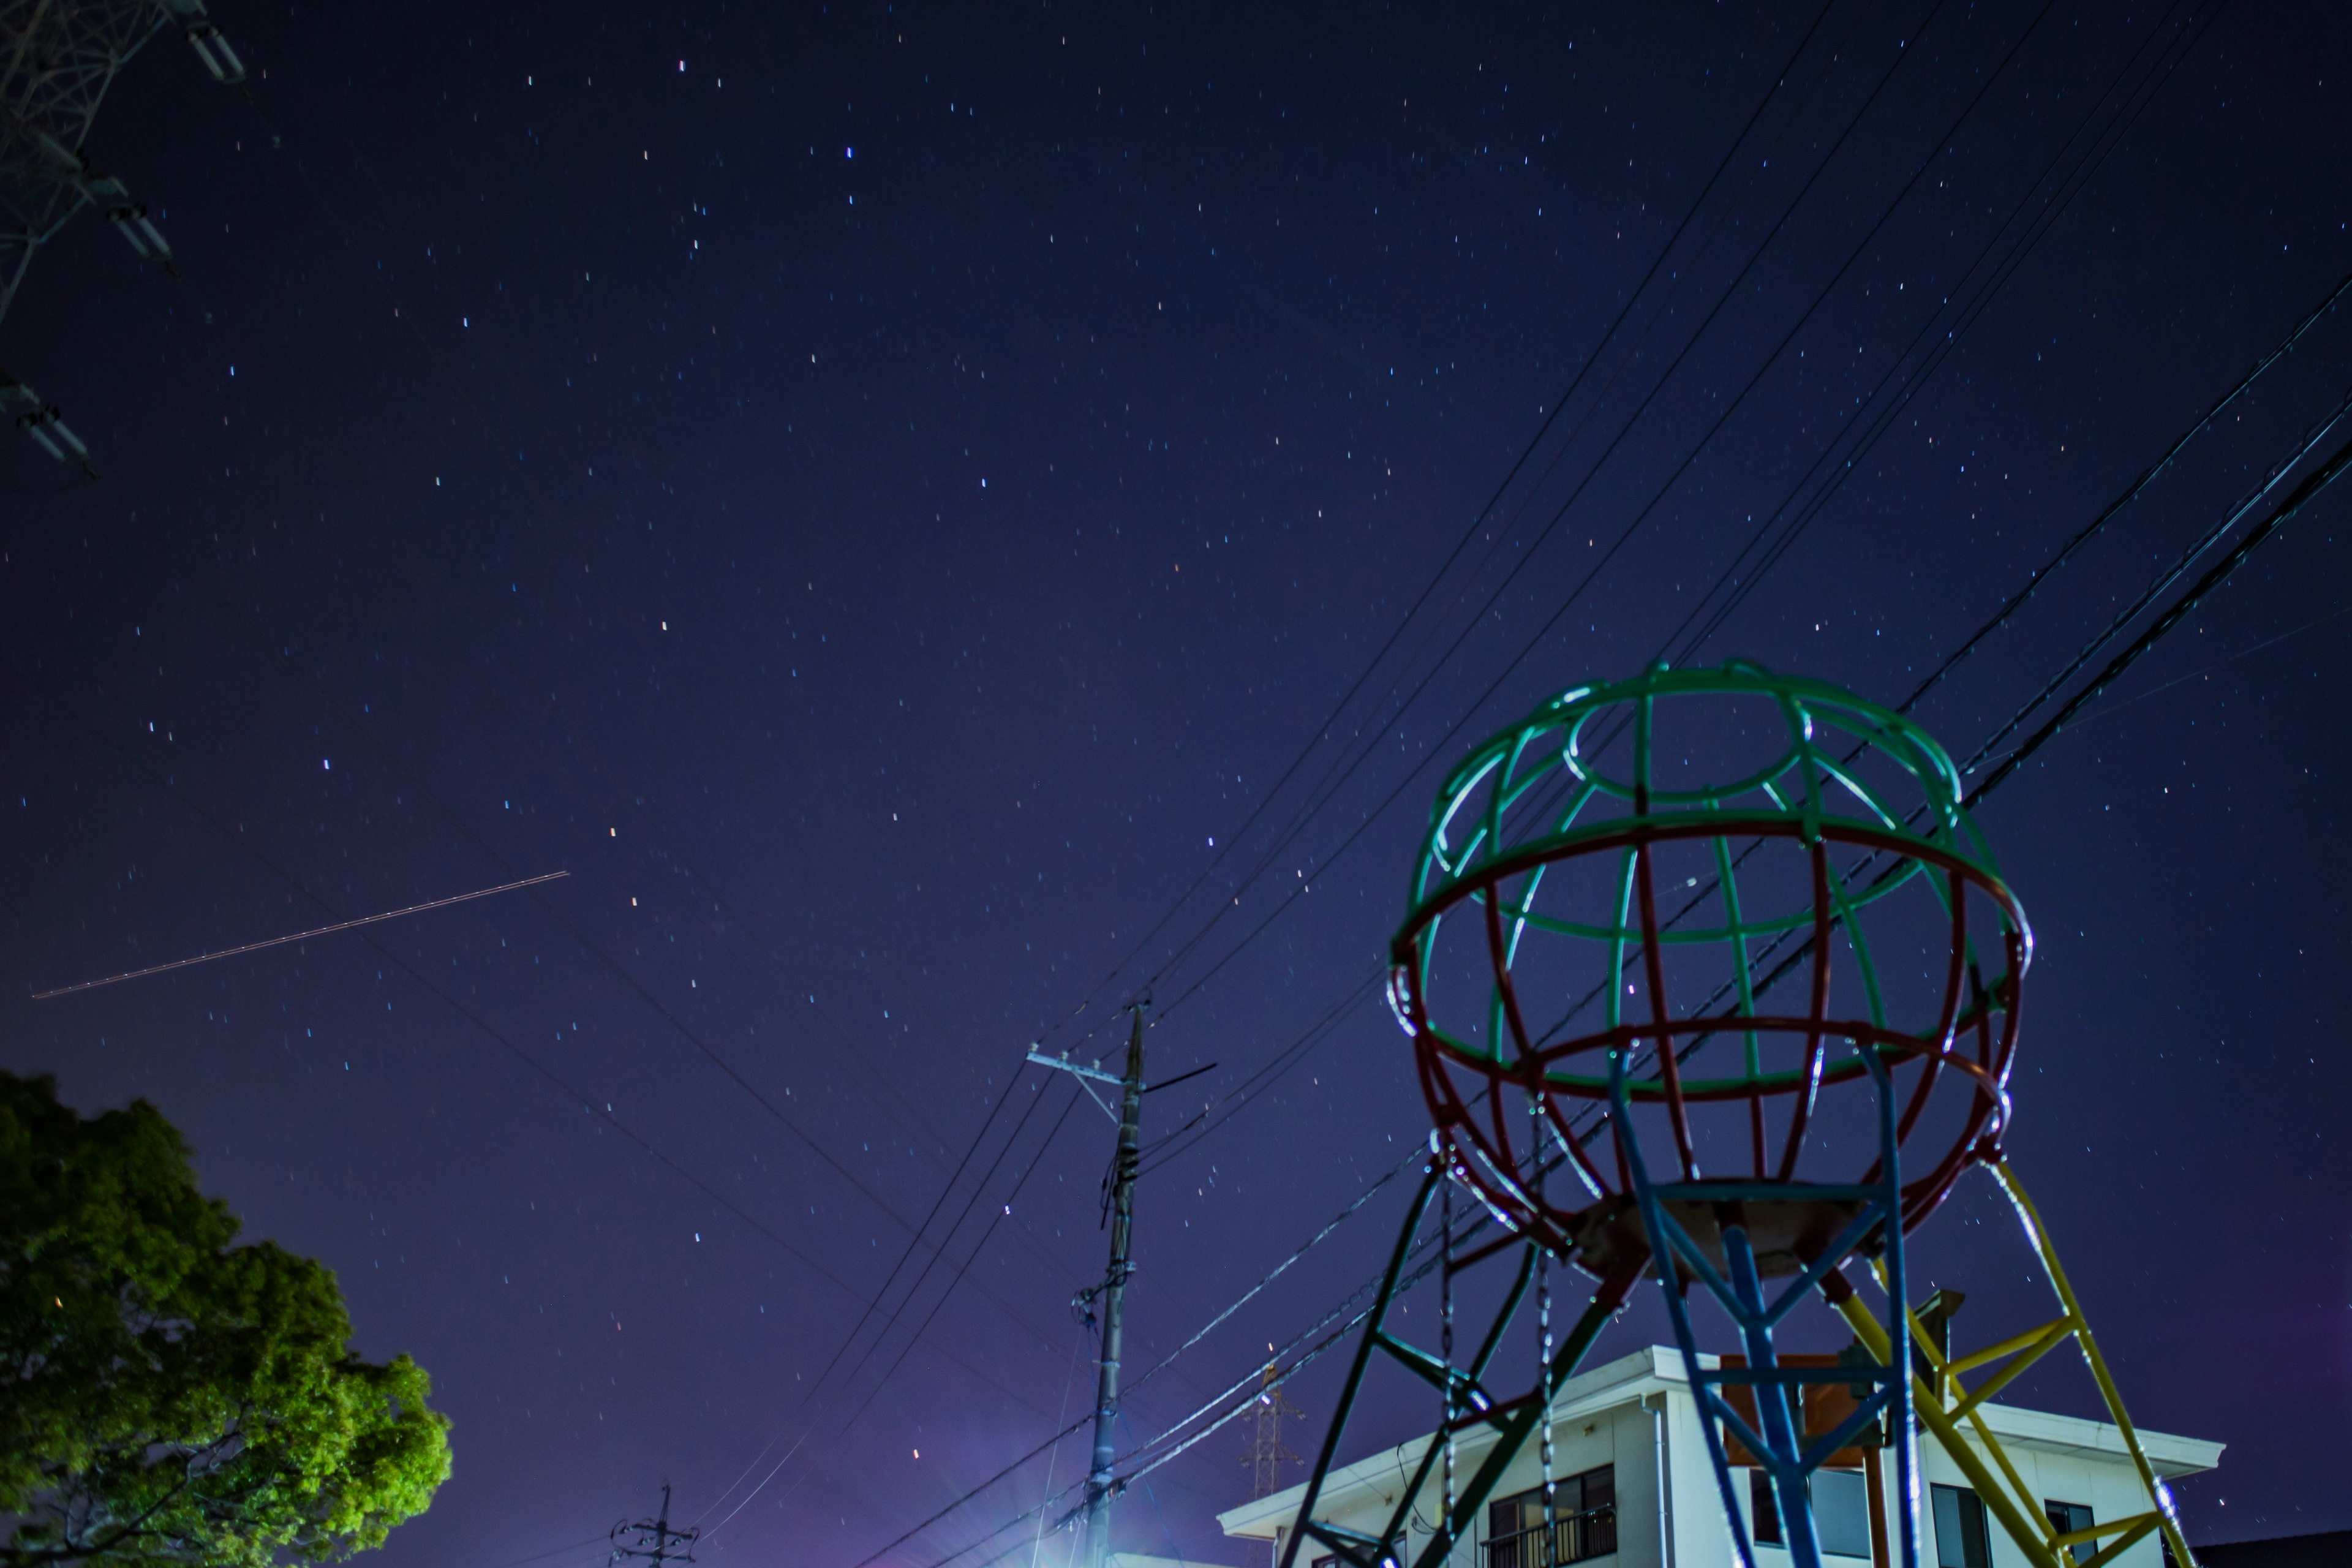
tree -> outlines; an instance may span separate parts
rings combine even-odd
[[[429,1379],[406,1355],[373,1365],[348,1351],[352,1327],[332,1272],[269,1243],[234,1246],[239,1225],[223,1203],[202,1196],[181,1135],[145,1100],[86,1120],[58,1101],[53,1080],[0,1074],[0,1568],[190,1564],[234,1568],[336,1560],[382,1543],[391,1527],[422,1511],[450,1471],[446,1417],[428,1408]]]

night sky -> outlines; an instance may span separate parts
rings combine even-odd
[[[6,700],[0,1067],[50,1073],[85,1112],[145,1096],[186,1132],[209,1192],[341,1277],[364,1354],[414,1353],[454,1421],[455,1477],[378,1559],[386,1568],[585,1565],[670,1482],[706,1561],[855,1564],[1085,1413],[1092,1342],[1068,1300],[1101,1274],[1108,1122],[1024,1049],[1113,1050],[1126,1001],[1151,993],[1150,1077],[1215,1067],[1148,1102],[1139,1211],[1129,1377],[1169,1354],[1412,1151],[1428,1123],[1375,976],[1439,773],[1478,739],[1570,683],[1742,655],[1896,702],[2352,270],[2347,19],[2320,5],[1963,1],[1595,7],[296,6],[220,0],[214,15],[253,71],[242,99],[165,35],[116,82],[87,150],[152,208],[184,276],[167,278],[89,214],[39,257],[0,335],[0,363],[62,405],[102,478],[80,480],[15,434],[0,444]],[[2221,1471],[2181,1489],[2192,1542],[2343,1527],[2352,1348],[2344,1016],[2352,496],[2337,489],[2286,528],[1980,813],[2037,934],[2010,1139],[2140,1421],[2230,1445]],[[1965,757],[2337,405],[2352,381],[2352,318],[2330,313],[1917,710]],[[1386,1256],[1411,1183],[1393,1179],[1307,1257],[1133,1394],[1120,1447],[1149,1441],[1313,1327]],[[2011,1219],[1979,1174],[1916,1237],[1914,1269],[1969,1294],[1959,1336],[1992,1340],[2048,1314]],[[1247,1496],[1237,1425],[1153,1472],[1118,1504],[1119,1547],[1238,1564],[1211,1516]],[[47,1002],[31,992],[559,869],[563,881]],[[1083,1436],[1027,1465],[885,1559],[928,1565],[1079,1479]],[[1387,1382],[1342,1457],[1427,1428],[1435,1396]],[[1290,1384],[1311,1452],[1345,1360],[1333,1352]],[[2051,1363],[2017,1398],[2093,1414],[2080,1364]],[[1665,1337],[1650,1286],[1596,1356]]]

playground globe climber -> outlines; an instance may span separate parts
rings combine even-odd
[[[1895,1468],[1888,1545],[1903,1568],[1918,1562],[1916,1427],[1922,1420],[1986,1489],[1993,1515],[2039,1563],[2072,1565],[2074,1545],[2003,1489],[1963,1431],[1987,1394],[2064,1339],[2080,1345],[2118,1422],[2122,1407],[2036,1217],[2027,1230],[2066,1312],[2026,1344],[1949,1362],[1909,1303],[1906,1243],[1971,1168],[1988,1165],[2030,1217],[2000,1153],[2032,933],[1967,807],[1948,753],[1909,719],[1830,684],[1738,661],[1566,689],[1472,751],[1441,785],[1391,951],[1390,1004],[1407,1035],[1432,1121],[1429,1161],[1281,1558],[1291,1568],[1304,1542],[1360,1568],[1444,1565],[1530,1437],[1542,1449],[1545,1527],[1533,1568],[1580,1555],[1555,1538],[1549,1460],[1552,1395],[1646,1276],[1657,1282],[1695,1398],[1738,1561],[1754,1567],[1739,1468],[1767,1478],[1792,1568],[1821,1568],[1808,1483],[1816,1469],[1887,1457]],[[1381,1537],[1318,1519],[1316,1499],[1375,1351],[1437,1388],[1443,1420]],[[1516,1263],[1471,1357],[1455,1358],[1455,1277],[1496,1258]],[[1389,1306],[1431,1272],[1438,1276],[1442,1342],[1433,1353],[1391,1326]],[[2189,1563],[2161,1485],[2141,1458],[2153,1507],[2100,1532],[2099,1562],[2158,1529]],[[1853,1337],[1843,1356],[1784,1353],[1775,1336],[1802,1314],[1826,1312]],[[1509,1393],[1510,1323],[1534,1299],[1534,1385]],[[1591,1280],[1580,1313],[1555,1334],[1550,1276],[1565,1265]],[[1456,1475],[1456,1437],[1479,1428],[1496,1435],[1473,1475]],[[1990,1384],[1970,1396],[1957,1374],[2007,1359]],[[1416,1500],[1434,1485],[1439,1506],[1424,1520]]]

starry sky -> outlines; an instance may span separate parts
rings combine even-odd
[[[1739,654],[1897,702],[2352,270],[2344,19],[2317,5],[1913,0],[1554,7],[746,5],[345,8],[220,0],[214,15],[253,73],[241,97],[166,35],[123,70],[87,149],[148,205],[179,260],[169,278],[88,214],[39,257],[0,335],[0,363],[62,405],[101,478],[0,444],[0,604],[7,645],[0,1067],[51,1073],[85,1110],[149,1098],[248,1226],[337,1270],[365,1354],[414,1353],[454,1421],[455,1477],[382,1563],[583,1568],[669,1483],[706,1561],[857,1564],[1085,1413],[1092,1342],[1069,1298],[1100,1275],[1110,1125],[1066,1077],[1022,1065],[1031,1040],[1090,1059],[1123,1043],[1122,1005],[1150,994],[1150,1077],[1207,1070],[1147,1100],[1129,1368],[1159,1364],[1409,1155],[1427,1120],[1374,979],[1439,773],[1477,740],[1570,683]],[[2011,1140],[2139,1420],[2230,1445],[2220,1472],[2181,1489],[2193,1541],[2352,1525],[2338,1472],[2352,1374],[2341,1007],[2352,500],[2324,494],[1981,810],[2037,935]],[[1917,710],[1965,757],[2334,414],[2352,381],[2352,320],[2327,313]],[[1310,1253],[1134,1390],[1119,1444],[1145,1444],[1313,1330],[1386,1256],[1411,1181],[1390,1179]],[[2047,1308],[2006,1212],[1975,1176],[1916,1237],[1914,1268],[1970,1294],[1958,1331],[1999,1338]],[[1247,1496],[1242,1426],[1224,1426],[1128,1491],[1114,1532],[1124,1549],[1239,1564],[1212,1516]],[[1073,1436],[889,1552],[891,1563],[984,1561],[1086,1462]],[[557,870],[559,882],[50,1001],[32,992]],[[1349,1451],[1424,1429],[1434,1397],[1379,1384]],[[1293,1381],[1292,1447],[1312,1451],[1344,1359],[1328,1352]],[[2052,1364],[2019,1397],[2092,1414],[2080,1367]],[[1664,1337],[1646,1294],[1596,1354]]]

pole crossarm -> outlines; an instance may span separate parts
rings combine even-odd
[[[1123,1086],[1123,1080],[1119,1076],[1085,1063],[1071,1060],[1066,1055],[1058,1058],[1045,1055],[1033,1048],[1024,1055],[1027,1062],[1058,1070],[1066,1071],[1082,1079],[1090,1079],[1118,1089]]]
[[[656,1520],[617,1522],[609,1533],[611,1548],[608,1563],[614,1568],[639,1559],[651,1563],[653,1568],[667,1568],[667,1563],[693,1563],[693,1548],[700,1533],[698,1528],[676,1529],[667,1524],[672,1497],[669,1484],[662,1486],[663,1502]]]

